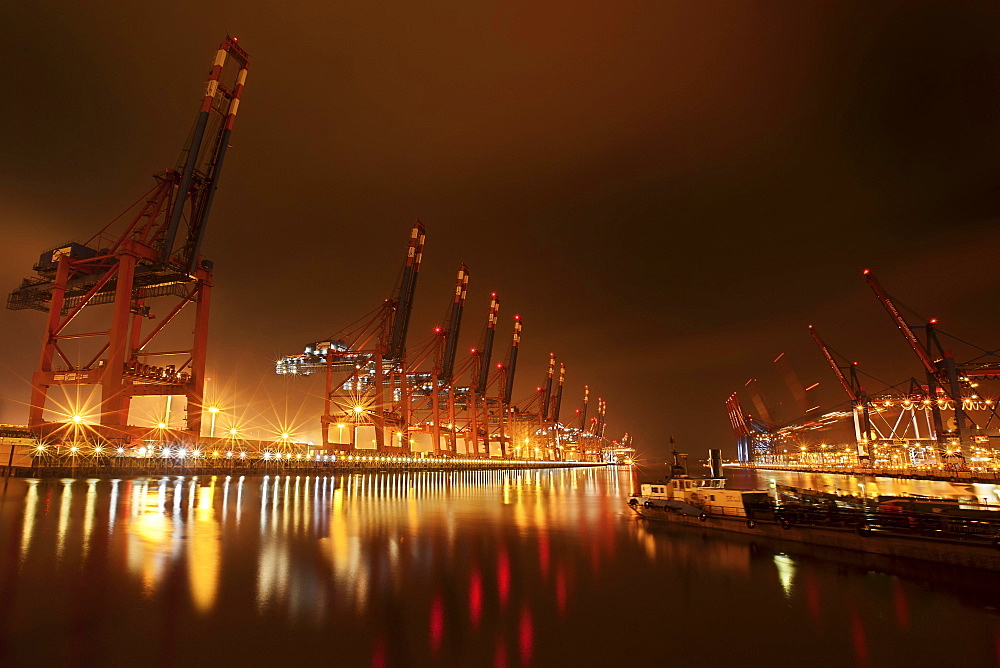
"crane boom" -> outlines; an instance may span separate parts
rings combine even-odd
[[[463,263],[460,268],[457,276],[451,313],[448,321],[445,350],[439,375],[441,382],[449,383],[453,380],[455,359],[457,351],[457,347],[469,279],[469,271],[467,266]]]
[[[475,388],[476,393],[481,396],[485,393],[487,386],[498,315],[499,307],[499,302],[496,293],[491,293],[491,300],[489,310],[487,326],[485,332],[483,347],[480,353],[480,363]]]
[[[564,364],[560,362],[560,370],[559,372],[557,388],[552,417],[553,423],[558,423],[560,418],[561,407],[566,369]]]
[[[401,359],[405,353],[406,339],[414,298],[418,274],[421,262],[426,235],[424,226],[418,219],[412,228],[405,263],[398,293],[395,303],[395,310],[388,344],[386,357],[395,360]]]
[[[859,402],[859,395],[849,381],[814,327],[809,325],[810,333],[823,355],[831,369],[834,373],[842,387],[849,397],[852,402]]]
[[[551,401],[551,396],[553,381],[555,366],[555,353],[550,353],[549,361],[545,387],[544,385],[543,403],[541,411],[541,416],[543,420],[547,419],[548,417]]]
[[[503,397],[503,403],[507,405],[511,404],[515,376],[518,353],[522,327],[522,321],[519,315],[515,315],[513,333],[507,366],[507,374]]]
[[[921,362],[927,373],[937,376],[940,372],[939,367],[903,317],[892,300],[868,268],[862,272],[865,279],[885,309]]]

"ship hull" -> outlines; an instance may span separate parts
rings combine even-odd
[[[686,515],[657,507],[644,508],[640,506],[628,506],[639,516],[651,522],[679,525],[704,532],[724,531],[748,536],[820,546],[906,559],[913,559],[966,568],[973,568],[1000,572],[1000,544],[987,542],[970,544],[964,541],[918,537],[902,536],[864,526],[847,528],[801,525],[771,520],[721,516],[712,514]]]

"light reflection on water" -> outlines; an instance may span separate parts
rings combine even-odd
[[[151,652],[158,662],[286,663],[317,658],[359,664],[559,665],[572,661],[587,665],[673,657],[702,665],[746,660],[748,648],[776,647],[768,662],[779,665],[796,663],[898,665],[911,660],[924,665],[935,656],[987,664],[1000,658],[999,623],[987,578],[929,580],[921,567],[900,577],[870,571],[851,561],[828,562],[790,548],[638,521],[623,504],[633,482],[627,469],[255,477],[227,476],[118,479],[7,480],[0,495],[0,664],[95,663]],[[962,644],[933,644],[943,621],[962,630]]]

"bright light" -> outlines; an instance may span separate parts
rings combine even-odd
[[[70,449],[71,452],[76,452],[80,449],[76,446],[72,446]]]
[[[356,414],[360,414],[365,412],[365,410],[363,406],[354,406],[353,410]]]
[[[79,424],[83,422],[84,420],[83,416],[79,415],[73,415],[71,419],[73,423]]]
[[[167,427],[166,423],[162,422],[160,422],[155,426],[160,429],[164,429]]]
[[[288,439],[290,436],[290,434],[286,432],[281,434],[281,438],[284,439]]]
[[[217,413],[221,410],[218,407],[214,406],[213,406],[208,409],[210,413]]]
[[[120,447],[115,451],[119,454],[121,454],[125,452],[124,448]]]
[[[235,436],[238,432],[238,430],[234,428],[231,428],[229,431],[230,435]]]

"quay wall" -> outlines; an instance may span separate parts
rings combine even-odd
[[[460,460],[442,460],[434,461],[418,459],[389,461],[327,461],[293,460],[285,462],[267,461],[201,461],[197,463],[187,463],[153,460],[142,460],[125,463],[109,459],[95,463],[35,465],[10,469],[0,466],[0,473],[20,477],[120,477],[162,475],[194,476],[205,475],[248,475],[257,476],[270,475],[342,473],[484,470],[513,470],[598,467],[609,466],[606,463],[508,460],[496,459]]]

